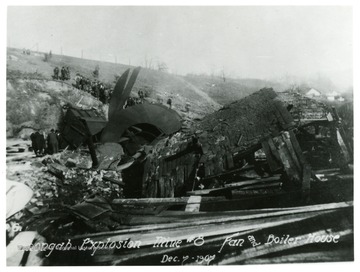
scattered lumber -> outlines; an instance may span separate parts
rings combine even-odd
[[[54,263],[61,259],[63,266],[66,259],[65,265],[82,265],[86,259],[87,264],[98,265],[129,265],[152,264],[159,265],[165,253],[170,256],[203,255],[216,255],[211,264],[241,264],[249,262],[268,263],[276,262],[280,253],[282,262],[290,262],[295,259],[295,255],[287,255],[288,250],[295,250],[301,254],[314,254],[321,253],[319,261],[329,260],[332,252],[342,249],[350,241],[353,234],[352,225],[353,203],[336,203],[279,209],[262,209],[251,211],[243,211],[215,213],[184,213],[180,216],[153,216],[145,219],[153,224],[144,225],[137,219],[133,221],[127,221],[131,224],[122,230],[73,236],[71,240],[73,244],[81,243],[88,238],[93,242],[120,241],[141,241],[141,247],[134,249],[123,249],[119,251],[107,249],[103,251],[99,250],[89,259],[91,252],[76,252],[77,257],[67,258],[67,252],[57,251],[53,253]],[[331,235],[341,237],[338,244],[325,245],[334,250],[324,251],[323,247],[315,246],[314,241],[309,241],[310,235],[315,236]],[[280,235],[288,232],[298,243],[266,243],[269,235],[273,234]],[[157,242],[157,237],[166,237],[174,241],[181,241],[179,247],[153,247]],[[240,247],[229,246],[228,239],[244,239],[244,246]],[[201,246],[195,246],[193,240],[201,236],[205,243]],[[249,237],[256,237],[258,244],[251,246]],[[189,259],[185,264],[199,264],[193,259]],[[347,251],[349,261],[354,257],[347,249]],[[315,225],[314,222],[323,222]]]
[[[245,188],[252,185],[258,185],[262,184],[266,187],[267,182],[279,181],[281,177],[280,178],[280,174],[275,176],[266,178],[258,179],[247,180],[243,181],[226,184],[223,187],[211,189],[198,190],[192,191],[187,192],[187,195],[209,195],[213,193],[218,193],[224,191],[232,190],[241,188]],[[271,186],[275,185],[272,182]]]

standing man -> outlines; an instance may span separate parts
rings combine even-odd
[[[172,101],[170,97],[167,101],[167,103],[169,106],[170,109],[172,106]]]
[[[36,156],[38,155],[38,151],[37,138],[37,134],[38,132],[37,131],[33,133],[30,136],[30,138],[32,143],[32,147]]]
[[[61,75],[60,79],[63,80],[65,80],[66,76],[66,71],[64,65],[61,69]]]
[[[59,150],[62,146],[62,140],[61,133],[57,130],[56,129],[55,133],[57,137],[58,144],[58,148]]]
[[[59,78],[59,68],[56,66],[54,69],[54,76],[53,76],[55,80],[58,80]]]
[[[64,79],[69,80],[70,80],[70,69],[68,65],[65,69],[65,72],[66,78]]]
[[[45,152],[46,144],[43,132],[41,131],[36,133],[37,137],[38,152],[38,156],[43,156]]]
[[[55,134],[54,129],[51,129],[51,131],[48,135],[48,143],[50,154],[53,154],[58,153],[59,146],[58,143],[57,135]]]

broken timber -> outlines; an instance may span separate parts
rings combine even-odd
[[[261,149],[265,154],[266,163],[270,169],[269,175],[272,176],[284,172],[290,187],[302,188],[304,182],[308,182],[308,171],[304,171],[304,167],[307,163],[294,132],[295,123],[291,114],[280,101],[276,100],[277,94],[271,89],[265,88],[247,97],[232,103],[221,110],[207,116],[199,122],[194,124],[194,129],[197,133],[179,143],[175,143],[168,147],[161,141],[154,145],[158,152],[149,156],[142,182],[142,193],[139,197],[156,197],[181,196],[186,191],[188,195],[202,195],[229,190],[228,184],[236,181],[236,177],[240,178],[239,183],[245,176],[241,173],[246,173],[246,164],[253,167],[262,176],[261,172],[264,164],[258,159],[254,158],[254,153]],[[211,182],[220,182],[220,185],[213,187],[206,187]],[[266,188],[266,185],[257,185],[252,188]],[[200,189],[196,186],[205,183],[205,188]],[[169,152],[170,147],[172,151],[170,155],[164,152]],[[225,188],[221,183],[226,183]],[[304,193],[309,191],[304,189]],[[194,180],[198,177],[198,181]]]
[[[58,262],[67,265],[80,265],[85,263],[94,265],[159,264],[164,254],[170,254],[174,256],[187,254],[191,252],[195,254],[215,254],[216,257],[211,264],[240,264],[247,261],[267,258],[271,263],[273,253],[282,253],[282,256],[286,256],[286,250],[295,249],[301,253],[311,252],[312,253],[323,252],[321,248],[314,246],[314,237],[327,235],[333,237],[340,237],[339,242],[331,245],[332,249],[337,250],[344,247],[353,234],[352,221],[353,203],[337,203],[278,209],[265,209],[246,211],[211,213],[194,213],[188,212],[168,214],[166,211],[146,219],[148,224],[142,224],[139,220],[137,225],[130,224],[122,229],[114,231],[80,235],[70,237],[73,245],[83,244],[85,238],[95,242],[122,241],[141,241],[141,246],[135,250],[130,249],[112,250],[108,248],[104,251],[100,250],[94,255],[89,258],[92,251],[54,251],[51,257],[54,265]],[[223,242],[227,239],[240,239],[250,236],[255,237],[261,244],[255,247],[245,242],[243,247],[232,247]],[[272,234],[280,236],[286,232],[300,243],[266,244],[268,236]],[[172,241],[180,241],[182,247],[165,247],[157,246],[157,237],[167,237]],[[206,242],[201,246],[196,246],[192,241],[200,236]],[[347,251],[349,260],[353,258],[351,252]],[[185,264],[195,264],[194,260],[190,260]],[[323,223],[315,226],[314,221]],[[337,225],[339,219],[342,222],[341,226]],[[324,258],[329,255],[325,254]]]

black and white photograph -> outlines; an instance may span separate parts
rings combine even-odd
[[[223,266],[288,265],[289,270],[297,264],[354,263],[354,65],[354,6],[350,4],[316,5],[310,5],[205,5],[101,5],[10,5],[6,6],[6,58],[2,64],[4,71],[4,121],[6,155],[2,171],[6,184],[6,266],[161,266]]]

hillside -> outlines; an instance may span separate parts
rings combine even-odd
[[[33,52],[29,55],[23,54],[21,49],[8,48],[7,55],[7,135],[11,136],[18,133],[27,128],[37,127],[47,130],[56,126],[62,114],[61,106],[67,103],[76,104],[81,99],[81,105],[88,107],[95,107],[106,112],[108,107],[90,95],[73,87],[75,74],[78,73],[93,80],[93,72],[98,65],[99,69],[99,80],[109,86],[115,86],[115,77],[121,75],[127,68],[136,68],[131,66],[59,55],[54,55],[45,62],[44,53]],[[174,110],[184,115],[185,105],[190,104],[190,118],[200,118],[220,108],[225,104],[241,98],[265,86],[270,87],[271,83],[259,80],[242,80],[228,79],[224,82],[221,78],[205,76],[180,76],[149,69],[142,68],[130,96],[136,97],[139,90],[146,90],[150,102],[166,103],[167,99],[171,97]],[[60,68],[64,66],[70,67],[71,77],[67,82],[52,80],[53,71],[56,66]]]

